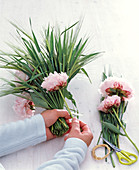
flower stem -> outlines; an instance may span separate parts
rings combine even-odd
[[[64,101],[68,111],[71,117],[72,118],[73,118],[72,114],[66,101],[60,88],[59,91]]]
[[[97,144],[98,145],[102,134],[103,132],[101,130],[101,132],[98,139]]]
[[[112,156],[113,151],[111,151],[110,156],[113,168],[115,168],[115,164]]]
[[[113,111],[117,119],[125,134],[125,135],[133,145],[136,149],[138,152],[139,154],[139,150],[135,143],[134,143],[128,135],[126,131],[119,118],[114,108],[113,107]]]

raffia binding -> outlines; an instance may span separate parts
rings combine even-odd
[[[101,160],[106,158],[106,156],[107,158],[110,153],[110,149],[108,145],[104,144],[99,144],[101,145],[96,145],[92,150],[92,155],[95,160]],[[95,153],[95,150],[100,147],[106,147],[108,149],[108,153],[103,157],[97,157]]]

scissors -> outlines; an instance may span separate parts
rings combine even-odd
[[[114,149],[114,151],[115,151],[120,163],[124,165],[130,165],[136,162],[138,158],[136,155],[128,152],[120,149],[116,147],[116,146],[112,144],[108,141],[106,139],[102,138],[110,147]],[[130,156],[132,156],[136,159],[131,159]]]

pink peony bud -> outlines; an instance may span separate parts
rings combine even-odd
[[[100,88],[100,92],[102,95],[102,96],[106,97],[108,95],[117,95],[121,97],[123,101],[124,100],[132,98],[133,94],[133,91],[129,85],[124,79],[115,77],[108,77],[105,81],[101,83]]]
[[[48,90],[46,91],[54,91],[58,90],[58,89],[66,86],[67,85],[67,81],[68,77],[67,74],[62,72],[63,73],[57,73],[55,70],[54,74],[52,73],[50,73],[48,77],[45,77],[43,83],[42,81],[41,87],[45,88],[46,89]]]
[[[14,105],[13,108],[16,113],[17,114],[21,116],[22,117],[27,118],[25,117],[30,117],[34,115],[35,109],[34,110],[35,106],[34,103],[31,101],[24,98],[18,97],[17,97]],[[25,96],[28,98],[28,97],[30,98],[29,94],[25,93],[22,95]]]
[[[100,104],[98,108],[98,110],[102,111],[106,113],[108,113],[109,109],[111,109],[113,107],[119,107],[119,106],[121,102],[121,98],[119,96],[115,95],[111,96],[109,96],[103,100]]]

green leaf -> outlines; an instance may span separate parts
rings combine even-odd
[[[50,42],[50,58],[53,68],[53,70],[55,70],[54,63],[54,39],[53,30],[51,31]]]
[[[66,29],[61,33],[61,35],[73,27],[80,22],[78,20],[77,22],[73,24],[73,25]]]
[[[37,95],[34,93],[30,93],[31,97],[32,100],[36,107],[41,107],[46,109],[50,109],[50,108],[47,103],[43,100],[41,99],[43,98],[41,98]]]
[[[91,80],[88,74],[84,68],[81,68],[81,69],[83,72],[88,78],[91,84],[92,84]]]
[[[97,52],[87,55],[82,55],[84,54],[80,55],[83,57],[80,57],[77,63],[79,63],[81,66],[82,64],[85,65],[91,61],[95,59],[99,56],[99,54],[103,53],[101,52]]]
[[[26,82],[28,83],[36,79],[42,75],[44,73],[40,73],[34,76],[31,76],[33,77]]]
[[[75,99],[74,99],[72,94],[66,89],[63,89],[63,92],[66,98],[70,100],[71,100],[71,101],[76,108],[77,108],[77,105]]]
[[[103,72],[102,80],[103,82],[106,78],[107,80],[107,77],[105,73]]]
[[[84,43],[83,43],[78,51],[76,56],[75,59],[75,64],[78,58],[81,54],[88,40],[87,38]]]
[[[107,122],[102,121],[102,124],[106,126],[104,127],[106,127],[115,133],[119,134],[123,136],[125,135],[123,134],[122,134],[118,128],[112,124]]]
[[[111,77],[113,76],[112,71],[110,66],[109,64],[109,69],[108,76]]]
[[[70,75],[68,80],[68,84],[70,82],[73,77],[74,77],[79,73],[80,69],[80,68],[76,70],[71,74]]]
[[[116,90],[112,88],[110,88],[110,91],[114,93],[116,93]]]
[[[6,82],[8,83],[6,84],[8,84],[12,87],[16,87],[15,84],[4,78],[0,78],[0,80],[2,80]]]
[[[38,42],[34,33],[32,29],[33,40],[34,38],[34,43],[39,53],[41,50],[39,46]]]
[[[13,88],[7,90],[6,88],[5,90],[1,89],[0,90],[0,97],[5,96],[11,94],[20,93],[21,91],[20,90],[16,90]]]
[[[31,36],[29,35],[24,31],[22,30],[24,29],[19,28],[17,25],[10,21],[9,21],[17,30],[21,32],[27,37],[32,40],[33,40]]]
[[[70,62],[71,66],[72,66],[75,60],[75,57],[78,50],[82,41],[82,39],[80,39],[80,40],[76,46],[77,47],[73,47],[75,48],[73,51],[72,56]]]
[[[124,108],[123,112],[125,112],[127,108],[128,102],[128,100]]]
[[[72,44],[68,58],[68,59],[67,63],[68,61],[68,65],[71,60],[71,58],[73,51],[73,49],[75,44]]]

